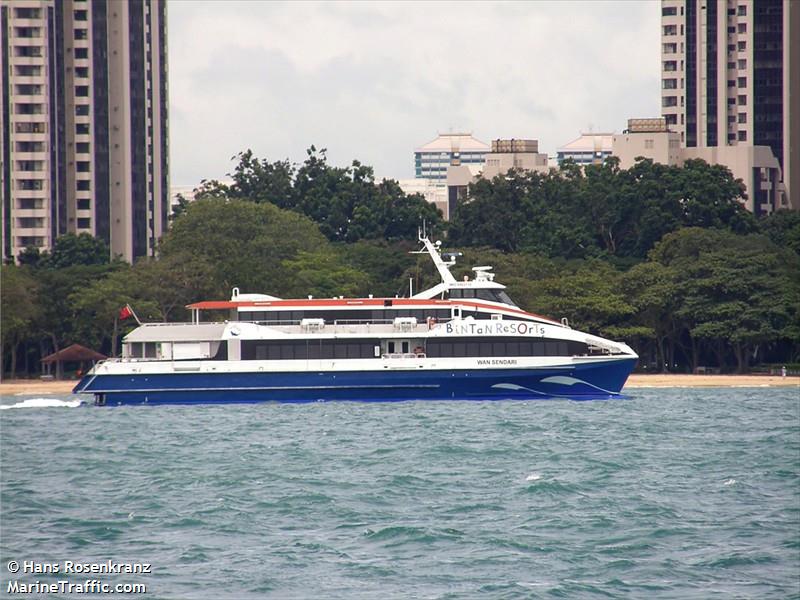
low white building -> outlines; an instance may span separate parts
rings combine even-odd
[[[449,214],[447,196],[447,188],[441,181],[427,178],[416,178],[410,179],[397,180],[399,186],[406,195],[419,194],[423,196],[427,202],[435,205],[442,213],[445,219],[449,219]]]

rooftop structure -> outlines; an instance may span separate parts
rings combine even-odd
[[[571,159],[580,165],[584,165],[602,163],[605,158],[611,155],[612,151],[613,133],[582,133],[580,137],[557,149],[557,159],[560,167],[564,160]]]
[[[669,131],[666,121],[666,118],[661,117],[659,118],[636,118],[628,119],[628,125],[624,133],[640,133],[661,132],[665,132]]]
[[[483,178],[491,179],[498,175],[504,174],[513,169],[524,171],[545,171],[549,170],[547,154],[538,153],[538,140],[530,139],[498,139],[492,141],[492,151],[486,155],[485,163],[481,174]]]
[[[447,169],[449,165],[470,164],[483,164],[486,153],[491,149],[488,145],[473,137],[471,133],[443,133],[433,140],[415,150],[415,177],[430,179],[444,184],[447,177]]]

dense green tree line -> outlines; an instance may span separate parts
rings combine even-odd
[[[738,200],[744,195],[742,183],[734,180],[727,168],[697,160],[687,161],[684,167],[662,165],[648,160],[641,160],[628,170],[620,169],[618,158],[610,157],[601,165],[591,165],[582,169],[570,162],[560,170],[545,172],[515,172],[489,180],[482,179],[470,187],[471,201],[458,206],[450,227],[450,242],[456,245],[477,245],[492,246],[508,252],[533,252],[555,258],[581,258],[600,257],[642,260],[664,235],[685,227],[722,228],[741,234],[754,233],[757,229],[756,219]]]
[[[442,214],[419,195],[406,196],[395,180],[375,181],[373,169],[354,160],[348,168],[333,167],[327,164],[326,149],[318,150],[313,146],[307,151],[308,157],[300,167],[296,168],[287,161],[270,162],[257,159],[249,149],[233,158],[238,161],[232,174],[233,184],[226,185],[216,181],[205,182],[199,193],[199,198],[222,198],[247,200],[260,204],[266,203],[305,215],[317,223],[322,234],[332,241],[353,243],[363,239],[406,240],[415,238],[418,225],[424,219],[434,231],[442,225]]]
[[[692,160],[682,169],[642,161],[625,171],[613,160],[581,170],[573,165],[545,174],[516,172],[471,186],[470,200],[458,206],[452,223],[444,224],[439,213],[418,196],[405,196],[394,181],[375,182],[371,169],[355,161],[347,168],[328,166],[324,152],[311,148],[302,166],[256,159],[250,151],[238,154],[230,186],[206,181],[192,203],[181,203],[160,245],[158,259],[141,259],[133,265],[109,259],[104,243],[84,234],[63,236],[48,255],[31,249],[20,254],[19,265],[2,266],[2,319],[3,373],[37,373],[39,358],[75,342],[112,354],[118,352],[120,338],[136,324],[118,319],[120,307],[130,303],[142,320],[186,320],[185,305],[198,300],[229,297],[232,287],[284,297],[407,294],[410,279],[416,291],[438,282],[429,258],[407,253],[416,248],[417,226],[423,221],[444,236],[445,246],[464,251],[455,275],[466,275],[473,264],[490,264],[522,308],[558,319],[566,316],[571,326],[630,343],[642,355],[641,368],[690,370],[702,365],[742,371],[759,362],[800,362],[800,212],[779,212],[759,220],[741,207],[742,186],[723,168]]]

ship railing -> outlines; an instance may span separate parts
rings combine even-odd
[[[396,321],[393,319],[336,319],[331,321],[325,321],[325,326],[346,325],[392,325]],[[240,319],[236,322],[251,323],[268,326],[297,326],[301,325],[301,320],[250,320]],[[440,319],[431,319],[431,325],[450,321],[452,319],[446,318]],[[417,325],[427,325],[427,321],[419,321]]]
[[[272,327],[287,332],[301,331],[305,333],[333,333],[366,331],[379,332],[384,331],[388,333],[396,332],[411,333],[420,333],[428,331],[433,325],[424,322],[398,329],[394,324],[394,320],[379,320],[337,320],[327,324],[323,327],[311,329],[304,328],[297,322],[268,322],[260,321],[251,323]]]
[[[204,321],[199,323],[195,322],[154,322],[142,323],[139,327],[163,327],[168,326],[172,327],[177,326],[187,326],[218,325],[224,325],[224,322],[220,321]]]
[[[428,357],[423,351],[418,353],[385,353],[380,356],[384,359],[420,359]]]

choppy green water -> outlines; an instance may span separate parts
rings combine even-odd
[[[9,578],[27,582],[90,579],[148,585],[143,598],[531,598],[565,597],[692,598],[800,598],[800,394],[796,388],[635,390],[632,399],[578,403],[565,401],[470,403],[466,402],[102,408],[22,408],[0,411],[0,583],[5,597]],[[151,562],[149,575],[10,575],[8,560],[102,562]],[[3,398],[6,407],[27,398]]]

